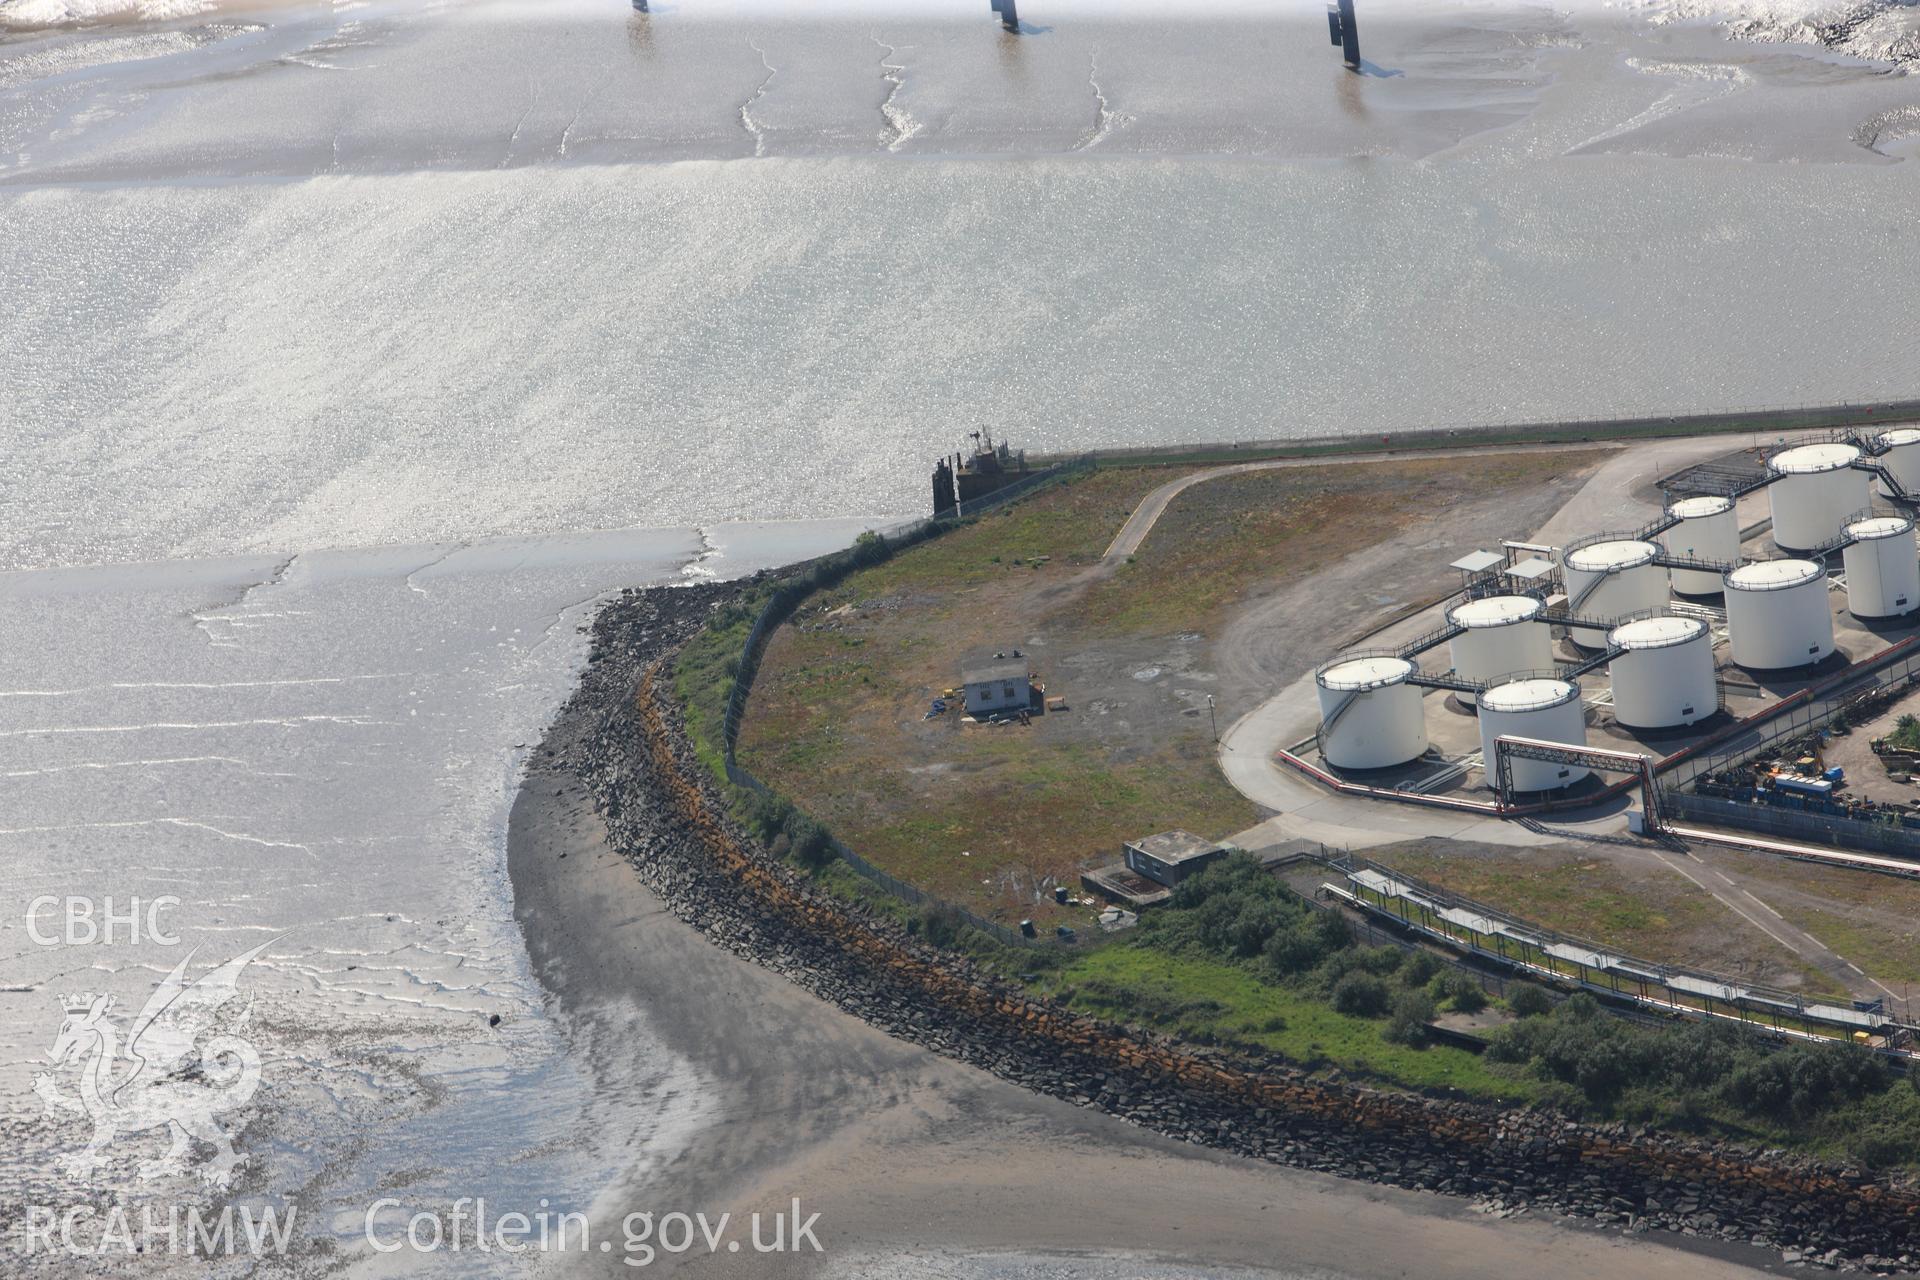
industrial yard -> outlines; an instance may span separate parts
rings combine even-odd
[[[1906,988],[1856,965],[1853,955],[1897,953],[1896,922],[1853,914],[1841,895],[1795,890],[1796,926],[1752,890],[1751,855],[1714,870],[1655,842],[1636,852],[1641,794],[1654,776],[1668,805],[1708,803],[1728,759],[1759,762],[1740,810],[1772,819],[1823,791],[1890,808],[1906,798],[1887,777],[1840,763],[1857,738],[1822,736],[1816,723],[1908,637],[1920,566],[1902,496],[1920,482],[1920,430],[1897,429],[1869,439],[1712,440],[1384,463],[1115,467],[1028,499],[824,592],[775,635],[741,734],[741,760],[877,867],[992,921],[1097,935],[1111,880],[1084,888],[1089,872],[1118,863],[1123,843],[1178,828],[1255,849],[1421,847],[1418,873],[1458,891],[1487,883],[1470,868],[1505,859],[1514,885],[1532,857],[1563,892],[1501,904],[1550,928],[1776,989],[1900,1001]],[[961,686],[968,663],[1016,654],[1036,682],[1030,719],[971,714]],[[1551,759],[1514,759],[1504,793],[1486,762],[1503,735],[1617,753],[1606,773]],[[1905,682],[1874,685],[1884,716],[1898,718]],[[1607,913],[1629,885],[1657,910]],[[1809,735],[1821,746],[1812,761],[1780,749]],[[1677,933],[1625,923],[1648,918],[1685,922]]]
[[[1453,561],[1460,592],[1433,612],[1434,628],[1395,645],[1335,656],[1316,669],[1321,717],[1312,742],[1299,744],[1298,757],[1387,792],[1448,796],[1499,787],[1495,742],[1506,735],[1675,760],[1722,736],[1733,721],[1761,719],[1814,684],[1882,656],[1906,638],[1920,609],[1920,571],[1906,483],[1920,487],[1920,431],[1883,432],[1873,443],[1826,439],[1773,450],[1762,467],[1728,464],[1689,467],[1663,479],[1664,511],[1637,530],[1591,532],[1556,547],[1508,539]],[[1505,791],[1567,802],[1600,785],[1584,764],[1548,758],[1515,758]],[[1799,799],[1824,795],[1843,779],[1810,779],[1804,787],[1789,774],[1780,790]],[[1876,511],[1869,484],[1877,473],[1883,495]]]
[[[1891,437],[1700,438],[1582,448],[1477,447],[1446,457],[1100,466],[822,585],[770,633],[737,738],[740,768],[831,830],[853,867],[819,872],[823,883],[950,945],[972,924],[992,966],[1065,1006],[1405,1088],[1530,1098],[1539,1074],[1457,1056],[1450,1044],[1506,1043],[1527,1015],[1498,1001],[1515,981],[1593,995],[1620,1012],[1720,1026],[1807,1048],[1842,1041],[1902,1057],[1915,1047],[1909,1003],[1920,859],[1783,836],[1774,823],[1807,821],[1904,849],[1904,792],[1868,742],[1905,715],[1920,562]],[[1425,956],[1403,981],[1432,990],[1349,1007],[1333,989],[1346,961],[1275,934],[1293,905],[1258,925],[1241,905],[1240,933],[1209,933],[1194,905],[1264,865],[1276,881]],[[1880,1138],[1858,1147],[1840,1111],[1795,1142],[1887,1159],[1908,1148],[1905,1094],[1858,1101]],[[1713,1123],[1785,1141],[1792,1132],[1723,1098]],[[1637,1113],[1670,1118],[1693,1103],[1652,1081]],[[779,852],[800,829],[749,814]]]
[[[1685,441],[1588,452],[1325,469],[1280,461],[1097,473],[824,589],[775,636],[742,757],[932,902],[898,920],[1063,1009],[1337,1080],[1521,1110],[1549,1109],[1898,1169],[1920,1165],[1920,1095],[1887,1065],[1917,1056],[1911,994],[1920,858],[1908,789],[1920,765],[1920,721],[1911,716],[1920,561],[1897,446],[1920,431],[1793,441]],[[1268,816],[1238,831],[1219,785],[1220,777]],[[863,911],[890,910],[871,888],[853,893]],[[1097,554],[1101,518],[1124,521]],[[1316,662],[1317,636],[1344,642]]]

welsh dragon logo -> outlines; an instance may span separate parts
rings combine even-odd
[[[139,1176],[146,1180],[184,1172],[194,1139],[213,1146],[215,1156],[199,1171],[203,1182],[226,1188],[245,1158],[233,1151],[232,1136],[214,1117],[244,1106],[254,1095],[260,1076],[260,1059],[253,1045],[241,1037],[251,1016],[251,996],[223,1017],[220,1011],[236,998],[238,975],[276,939],[249,950],[190,982],[185,977],[195,947],[156,988],[122,1039],[110,1016],[115,998],[91,993],[62,997],[65,1018],[49,1054],[57,1069],[79,1064],[78,1096],[62,1092],[55,1072],[37,1073],[32,1086],[51,1114],[78,1113],[93,1121],[93,1135],[86,1147],[60,1157],[60,1167],[71,1176],[88,1179],[103,1160],[102,1153],[119,1135],[166,1127],[172,1135],[168,1152],[139,1166]]]

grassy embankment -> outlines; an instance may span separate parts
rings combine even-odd
[[[1117,653],[1101,689],[1063,668],[1095,643],[1049,643],[1061,617],[1079,607],[1087,573],[1140,497],[1169,476],[1156,470],[1106,471],[1069,483],[905,552],[821,594],[775,637],[762,666],[739,748],[744,765],[827,824],[866,860],[992,919],[1087,926],[1091,912],[1055,908],[1043,889],[1055,881],[1075,885],[1078,868],[1098,855],[1117,856],[1120,838],[1180,826],[1219,836],[1257,822],[1259,812],[1226,784],[1215,765],[1207,723],[1172,711],[1151,727],[1134,709],[1157,695],[1130,674],[1153,664],[1156,653]],[[921,718],[933,697],[957,683],[963,654],[1021,647],[1032,652],[1051,688],[1068,692],[1074,709],[1038,718],[1031,727],[962,727],[956,713],[930,722]]]

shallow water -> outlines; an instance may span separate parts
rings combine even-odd
[[[1295,436],[1574,415],[1720,408],[1911,395],[1920,257],[1913,167],[1897,160],[1920,83],[1791,47],[1729,42],[1706,30],[1521,6],[1373,18],[1367,77],[1339,70],[1313,13],[1163,24],[1080,16],[1017,38],[944,16],[823,19],[489,6],[219,13],[219,32],[185,23],[173,53],[31,76],[0,95],[4,382],[0,406],[0,564],[25,567],[709,521],[920,511],[929,461],[982,423],[1028,448]],[[0,63],[83,64],[83,46],[157,38],[119,31],[17,42]],[[293,55],[330,40],[326,70]]]
[[[341,1208],[398,1185],[419,1201],[475,1192],[585,1204],[625,1162],[671,1154],[697,1115],[700,1082],[637,1027],[624,1101],[600,1101],[539,1010],[504,875],[504,826],[523,758],[571,686],[592,601],[619,586],[737,572],[814,553],[926,505],[928,463],[983,423],[1027,448],[1287,437],[1532,418],[1913,396],[1920,258],[1912,150],[1920,81],[1805,45],[1731,41],[1678,5],[1621,13],[1523,4],[1366,8],[1367,75],[1339,69],[1316,6],[1163,11],[1029,3],[1017,38],[959,2],[815,14],[710,5],[360,3],[356,0],[13,34],[0,53],[0,619],[0,886],[11,903],[45,892],[182,897],[175,920],[209,959],[279,936],[256,969],[264,1093],[246,1128],[261,1195]],[[48,1122],[29,1091],[70,989],[110,990],[132,1008],[178,953],[155,946],[38,948],[15,910],[0,920],[0,1212],[75,1194],[49,1167],[85,1130]],[[1106,1273],[1133,1261],[1007,1257],[980,1274]]]
[[[399,1185],[420,1205],[484,1191],[510,1203],[582,1210],[614,1172],[672,1157],[697,1111],[702,1081],[635,1023],[619,1056],[632,1075],[616,1097],[600,1097],[545,1018],[513,912],[505,865],[507,814],[523,763],[584,659],[582,626],[603,594],[625,586],[740,573],[846,544],[859,524],[812,522],[509,540],[464,548],[428,546],[0,575],[0,892],[11,906],[0,924],[0,1200],[12,1225],[24,1205],[66,1207],[82,1186],[56,1172],[54,1158],[86,1142],[87,1124],[43,1117],[30,1085],[61,1025],[60,997],[82,991],[115,996],[123,1031],[162,975],[197,946],[194,972],[267,942],[245,977],[262,1074],[243,1146],[259,1164],[248,1202],[296,1201],[309,1227],[326,1235],[334,1207],[347,1245],[358,1243],[357,1209]],[[39,946],[26,925],[27,903],[73,892],[128,905],[178,897],[155,918],[178,945],[143,936]],[[150,1133],[117,1140],[97,1183],[136,1203],[182,1196],[179,1180],[141,1183],[133,1168],[163,1145]],[[58,908],[40,910],[37,930],[62,932]]]

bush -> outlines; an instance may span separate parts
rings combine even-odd
[[[1799,1121],[1828,1106],[1853,1100],[1885,1088],[1890,1079],[1888,1067],[1871,1053],[1840,1043],[1816,1045],[1797,1044],[1741,1063],[1726,1081],[1725,1094],[1734,1104],[1751,1113],[1783,1121]]]
[[[813,870],[817,870],[833,859],[834,852],[830,838],[825,828],[811,818],[797,810],[790,809],[784,830],[790,841],[792,857],[802,865]]]
[[[1450,1008],[1456,1011],[1469,1014],[1478,1012],[1486,1007],[1488,1000],[1479,982],[1468,974],[1457,969],[1451,969],[1437,977],[1429,992],[1438,1000],[1445,1000]]]
[[[796,814],[794,807],[786,800],[776,795],[749,791],[744,807],[744,822],[762,840],[771,841],[779,834],[786,831]]]
[[[1428,1026],[1436,1012],[1433,1000],[1423,990],[1405,990],[1394,996],[1389,1021],[1384,1033],[1385,1037],[1392,1042],[1418,1047],[1425,1044],[1428,1038]]]
[[[1443,962],[1432,953],[1425,950],[1415,950],[1408,954],[1399,967],[1399,975],[1402,982],[1409,987],[1423,987],[1445,968]]]
[[[1277,931],[1269,938],[1262,951],[1264,962],[1275,976],[1288,977],[1311,971],[1327,957],[1351,948],[1351,935],[1346,923],[1337,913],[1330,911],[1313,911]]]
[[[1334,984],[1330,993],[1331,1005],[1340,1013],[1364,1017],[1375,1017],[1386,1011],[1389,1003],[1389,991],[1385,983],[1375,975],[1357,970],[1340,977]]]
[[[1261,957],[1275,971],[1287,975],[1314,968],[1324,957],[1351,944],[1344,922],[1332,913],[1316,911],[1245,852],[1234,852],[1179,884],[1166,908],[1141,919],[1143,935],[1166,949],[1246,959]]]
[[[1528,983],[1520,983],[1510,988],[1506,997],[1506,1003],[1513,1014],[1521,1018],[1535,1017],[1550,1012],[1554,1006],[1551,996],[1541,987]]]
[[[955,909],[945,906],[929,906],[910,922],[911,931],[916,932],[931,945],[944,949],[951,948],[958,939],[963,920]]]

